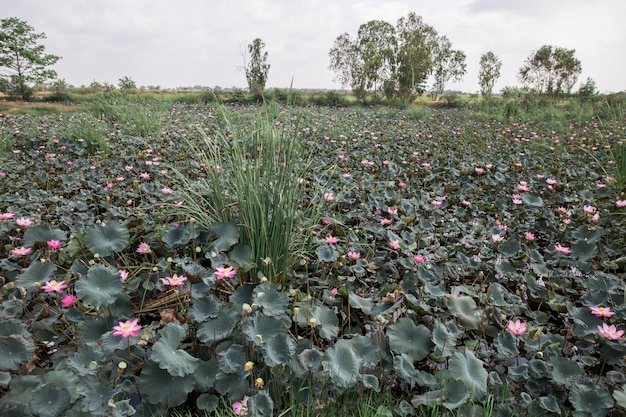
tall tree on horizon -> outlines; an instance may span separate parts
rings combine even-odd
[[[260,38],[256,38],[253,42],[248,45],[247,50],[247,55],[244,55],[244,66],[248,87],[250,92],[256,94],[262,94],[265,88],[268,76],[270,66],[267,62],[268,58],[268,52],[264,50],[265,48],[265,43]]]

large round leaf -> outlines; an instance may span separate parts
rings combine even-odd
[[[201,341],[210,345],[216,344],[230,336],[241,318],[241,310],[231,305],[231,307],[223,309],[217,317],[206,321],[202,323],[198,326],[197,336]]]
[[[162,369],[154,362],[148,360],[143,367],[139,379],[139,388],[143,394],[147,394],[147,400],[153,404],[160,404],[166,407],[175,407],[185,402],[189,393],[193,390],[195,382],[193,375],[189,375],[182,377],[173,377],[167,371]]]
[[[286,330],[284,323],[277,318],[271,316],[267,316],[256,311],[251,317],[246,318],[243,327],[243,331],[247,339],[251,341],[255,341],[260,344],[273,338],[280,334],[284,334]]]
[[[264,343],[262,347],[263,354],[266,364],[270,367],[276,367],[288,363],[293,355],[295,354],[296,348],[293,342],[289,336],[285,334],[280,334],[273,338],[271,338]]]
[[[27,247],[32,247],[38,242],[46,242],[52,240],[57,240],[62,242],[67,239],[67,234],[63,231],[57,228],[51,229],[42,225],[38,225],[28,228],[24,234],[23,241],[23,245]]]
[[[158,364],[161,369],[167,370],[169,374],[175,377],[182,377],[193,373],[199,365],[199,359],[194,357],[184,350],[178,348],[179,343],[186,335],[186,328],[174,322],[166,325],[159,333],[160,337],[158,341],[154,343],[152,350],[152,359]]]
[[[270,316],[281,315],[287,310],[288,300],[288,294],[280,293],[273,284],[267,282],[256,287],[253,293],[252,301],[263,309],[263,314]]]
[[[410,318],[404,317],[389,327],[387,331],[390,346],[393,351],[398,354],[404,353],[410,356],[415,362],[423,359],[430,353],[432,345],[431,338],[431,331],[423,325],[416,326]]]
[[[231,345],[228,349],[218,354],[218,358],[219,370],[224,373],[231,374],[240,372],[244,370],[245,364],[247,360],[245,351],[242,345],[234,344],[236,345]]]
[[[30,289],[41,285],[51,278],[53,273],[55,272],[56,266],[51,263],[43,263],[39,261],[32,263],[16,277],[16,286]]]
[[[98,308],[105,305],[113,304],[122,292],[123,288],[123,284],[118,270],[110,266],[96,265],[89,269],[87,276],[79,279],[75,285],[75,290],[78,297],[84,304]]]
[[[450,358],[450,374],[453,379],[462,381],[467,390],[471,391],[473,399],[479,401],[487,394],[487,382],[488,374],[483,366],[483,362],[475,356],[471,350],[466,349],[464,352],[457,352]]]
[[[271,397],[268,393],[264,391],[260,391],[255,395],[249,398],[247,404],[250,415],[259,417],[272,416],[274,409],[274,403]]]
[[[327,350],[322,360],[322,364],[325,371],[328,372],[335,386],[339,388],[344,389],[354,385],[357,381],[359,377],[359,371],[362,363],[361,359],[357,357],[350,345],[344,340],[339,340],[334,347]]]
[[[613,399],[607,390],[601,384],[590,386],[591,385],[574,384],[570,390],[569,397],[572,404],[577,411],[583,412],[587,415],[598,416],[605,416],[609,409],[613,407],[614,403]]]
[[[17,370],[21,364],[25,364],[33,358],[35,348],[32,336],[28,330],[27,326],[18,320],[12,319],[7,320],[0,320],[0,370]]]
[[[472,329],[474,330],[479,328],[481,323],[482,310],[478,308],[473,298],[469,296],[448,296],[446,299],[446,303],[448,308],[453,315],[456,316],[461,324],[468,329]]]
[[[114,252],[119,252],[123,250],[128,246],[130,235],[128,229],[116,221],[114,220],[107,223],[103,226],[97,225],[93,225],[86,230],[85,237],[85,242],[89,250],[94,254],[98,254],[104,257],[108,256]]]
[[[68,390],[59,385],[50,383],[46,383],[33,390],[32,397],[29,403],[30,408],[37,416],[44,417],[54,417],[61,416],[70,407],[70,395]]]

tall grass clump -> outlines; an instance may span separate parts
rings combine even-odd
[[[287,271],[291,268],[312,235],[308,226],[315,218],[313,205],[305,206],[301,203],[302,187],[299,180],[309,168],[309,158],[294,136],[288,134],[270,118],[271,109],[263,107],[260,113],[250,119],[244,124],[234,123],[225,109],[221,108],[221,126],[214,127],[213,134],[208,134],[201,129],[198,141],[188,140],[189,151],[199,160],[199,166],[190,169],[200,169],[200,174],[195,178],[182,170],[173,168],[181,190],[179,197],[185,204],[176,210],[180,214],[195,218],[199,225],[207,229],[216,222],[236,223],[240,228],[241,243],[250,247],[256,266],[250,275],[253,281],[262,276],[277,284],[284,283]]]
[[[102,121],[91,117],[87,117],[83,114],[78,114],[70,118],[69,123],[61,134],[62,138],[83,143],[88,154],[92,155],[99,150],[106,155],[109,151],[108,136],[107,131]]]
[[[429,120],[432,115],[432,109],[426,106],[420,106],[422,105],[414,106],[412,105],[407,107],[406,112],[408,117],[414,120]]]

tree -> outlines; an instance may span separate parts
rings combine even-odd
[[[433,27],[424,23],[421,17],[412,12],[405,17],[401,17],[397,22],[396,29],[398,38],[397,61],[395,80],[397,94],[405,101],[412,101],[414,97],[425,91],[425,81],[432,72],[433,68],[433,51],[437,43],[437,33]]]
[[[256,38],[253,42],[248,45],[248,52],[249,62],[247,62],[245,53],[244,56],[244,65],[246,77],[250,93],[260,94],[264,91],[268,76],[270,66],[267,62],[268,56],[268,52],[264,51],[265,43],[260,38]]]
[[[570,92],[582,70],[581,62],[574,56],[575,50],[570,50],[563,48],[544,45],[540,49],[533,53],[526,59],[525,63],[519,70],[518,78],[524,85],[533,87],[540,93],[547,94],[555,96],[564,93]]]
[[[378,20],[372,20],[360,26],[357,35],[357,45],[363,64],[363,71],[365,88],[376,92],[380,91],[385,83],[390,79],[394,71],[396,46],[395,28],[390,24],[384,21]]]
[[[502,62],[493,52],[489,51],[481,56],[479,66],[479,83],[481,91],[481,95],[488,98],[491,97],[493,88],[500,75],[500,70],[502,66]]]
[[[596,88],[596,84],[594,80],[589,77],[588,77],[586,81],[580,86],[578,90],[578,94],[581,98],[585,98],[586,99],[591,97],[596,94],[597,89]]]
[[[434,82],[431,92],[431,96],[434,101],[443,93],[446,85],[450,81],[460,81],[466,72],[466,55],[461,51],[452,49],[452,45],[447,37],[443,36],[439,38],[433,52],[434,72]]]
[[[126,76],[124,76],[118,80],[118,85],[121,91],[130,91],[137,90],[137,88],[136,84],[130,77]]]
[[[366,94],[365,77],[363,65],[363,60],[360,54],[359,49],[355,41],[351,40],[349,33],[344,33],[336,38],[332,47],[329,52],[330,63],[329,68],[331,71],[335,72],[335,76],[334,80],[339,82],[342,87],[349,86],[355,96],[358,100],[363,100]]]
[[[335,80],[345,86],[349,85],[357,98],[363,100],[368,90],[383,91],[387,97],[399,96],[406,101],[411,101],[415,95],[424,91],[424,82],[433,70],[433,51],[437,41],[437,32],[414,13],[399,19],[396,28],[384,21],[374,20],[361,25],[356,39],[352,40],[347,32],[337,37],[329,53],[330,61],[329,69],[335,72]]]
[[[43,83],[47,80],[56,78],[57,72],[48,68],[56,63],[61,57],[45,53],[45,46],[38,42],[46,37],[45,33],[35,33],[34,28],[24,21],[13,17],[0,20],[0,77],[5,79],[4,85],[10,87],[22,100],[26,100],[30,93],[30,84]]]

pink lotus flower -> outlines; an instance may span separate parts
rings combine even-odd
[[[392,219],[390,219],[384,218],[380,220],[381,225],[389,225],[393,223]]]
[[[588,214],[590,215],[595,213],[597,209],[596,208],[596,207],[589,205],[584,205],[583,208],[584,213]]]
[[[221,266],[216,268],[214,274],[217,280],[234,277],[236,275],[237,271],[232,268],[234,267],[230,266],[226,267]]]
[[[520,182],[517,187],[518,190],[521,191],[526,192],[530,191],[530,187],[526,181],[520,181]]]
[[[77,298],[76,296],[68,294],[69,295],[65,295],[61,301],[61,303],[62,307],[66,308],[72,306],[75,302]]]
[[[133,320],[128,320],[124,322],[120,321],[117,326],[113,326],[113,330],[115,330],[113,334],[115,336],[120,336],[126,338],[131,336],[133,337],[138,336],[138,331],[143,327],[138,324],[138,318]]]
[[[23,247],[12,249],[10,252],[11,255],[16,256],[25,256],[31,253],[32,253],[32,248],[28,248],[21,246]]]
[[[400,241],[398,240],[394,240],[390,241],[389,245],[392,249],[396,250],[400,250]]]
[[[19,218],[17,219],[16,220],[16,224],[21,227],[29,227],[33,225],[34,224],[32,220],[29,218]]]
[[[121,281],[124,282],[128,279],[129,275],[129,273],[128,271],[123,269],[119,269],[118,272],[119,272],[121,277]]]
[[[395,208],[388,208],[387,212],[389,213],[387,214],[394,215],[398,214],[398,209],[394,207]]]
[[[359,252],[349,251],[347,253],[348,258],[352,260],[356,260],[360,258],[361,256],[361,254]]]
[[[150,174],[146,172],[144,172],[140,174],[140,178],[143,180],[147,180],[150,179]]]
[[[339,240],[337,237],[330,235],[329,235],[325,237],[325,241],[329,244],[337,244]]]
[[[521,321],[519,319],[514,322],[510,319],[507,325],[507,330],[513,334],[516,335],[522,335],[526,332],[527,328],[526,327],[526,323]]]
[[[240,401],[234,402],[232,405],[233,413],[236,415],[246,415],[248,410],[247,406],[248,396],[244,396],[244,398]]]
[[[610,317],[612,316],[616,313],[612,311],[611,312],[610,307],[591,307],[590,309],[592,314],[596,316],[597,317]]]
[[[169,195],[173,194],[173,190],[172,189],[168,187],[165,187],[161,189],[161,192],[165,195]]]
[[[564,247],[559,244],[556,244],[554,248],[554,251],[558,253],[567,254],[571,253],[571,249],[567,247]]]
[[[403,182],[400,182],[396,185],[400,188],[403,188],[407,185]]]
[[[151,249],[149,245],[145,242],[141,242],[136,250],[137,253],[142,254],[147,254],[151,252]]]
[[[424,257],[420,255],[415,255],[414,257],[413,255],[413,259],[417,264],[425,262],[425,257]]]
[[[67,288],[67,284],[63,281],[50,280],[45,283],[45,285],[41,288],[47,293],[53,292],[58,293],[62,293],[65,288]]]
[[[186,280],[187,282],[187,277],[183,275],[181,276],[175,274],[171,277],[165,277],[163,281],[165,285],[175,287],[179,287],[183,285]]]
[[[526,232],[525,237],[525,238],[527,241],[531,241],[535,240],[535,235],[531,232]]]
[[[619,207],[626,207],[626,200],[617,200],[615,203],[616,206]]]
[[[499,234],[492,234],[491,236],[492,240],[494,243],[498,243],[504,240],[504,239],[503,235]]]
[[[324,200],[329,202],[334,200],[334,194],[331,192],[327,192],[326,194],[325,192],[323,196]]]
[[[601,336],[606,338],[610,340],[617,340],[624,334],[624,330],[617,330],[615,325],[610,325],[610,326],[605,323],[604,322],[602,326],[597,326],[598,328],[598,332]]]
[[[10,212],[6,212],[2,214],[0,214],[0,221],[4,220],[8,220],[14,218],[15,214]]]
[[[58,249],[61,245],[62,244],[61,241],[52,239],[46,242],[49,248],[54,249]]]

